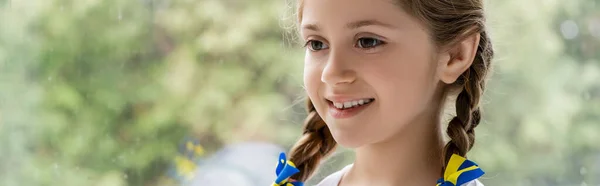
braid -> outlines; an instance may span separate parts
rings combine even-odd
[[[290,155],[290,160],[295,163],[300,172],[293,176],[292,179],[298,180],[303,182],[309,179],[318,166],[321,160],[332,152],[335,148],[337,144],[325,123],[316,111],[316,110],[310,99],[307,99],[307,109],[308,115],[304,123],[303,135],[294,146],[291,150]]]
[[[481,110],[479,104],[480,98],[484,91],[486,79],[485,79],[493,54],[492,46],[489,37],[484,30],[480,32],[481,37],[475,58],[471,67],[460,76],[456,83],[456,84],[463,88],[458,95],[456,101],[456,116],[450,121],[447,129],[447,133],[451,140],[445,145],[443,152],[444,154],[444,161],[443,165],[446,166],[452,154],[457,154],[461,156],[466,157],[467,152],[473,147],[475,140],[475,133],[474,128],[477,127],[481,119]]]

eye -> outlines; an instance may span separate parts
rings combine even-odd
[[[366,48],[364,49],[374,48],[383,44],[385,44],[386,43],[380,40],[375,38],[365,37],[357,40],[356,46],[360,48]]]
[[[330,47],[326,45],[326,44],[320,41],[316,40],[310,40],[305,44],[305,48],[306,47],[312,51],[317,51],[327,49]]]

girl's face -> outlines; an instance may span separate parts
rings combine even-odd
[[[304,76],[305,88],[317,111],[327,124],[337,142],[345,147],[354,148],[373,143],[381,142],[400,132],[412,123],[418,123],[419,118],[427,117],[427,113],[431,113],[431,105],[436,103],[434,97],[440,81],[436,74],[438,56],[425,28],[417,19],[409,15],[391,0],[304,0],[301,15],[300,26],[302,38],[307,42],[305,59]]]

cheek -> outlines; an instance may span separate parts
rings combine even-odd
[[[410,122],[413,118],[427,108],[435,92],[435,63],[432,61],[430,53],[423,51],[407,51],[405,52],[397,52],[393,55],[388,56],[381,61],[381,66],[371,68],[369,73],[373,74],[370,82],[377,93],[377,95],[380,99],[381,111],[383,121],[389,121],[391,126],[400,123]]]
[[[318,99],[319,95],[319,87],[321,84],[321,79],[322,69],[315,63],[311,62],[309,57],[304,58],[306,59],[304,65],[304,76],[303,74],[304,87],[310,99],[313,100],[313,104],[319,104],[314,100]]]
[[[393,94],[396,91],[398,97],[404,97],[410,95],[401,95],[401,93],[420,92],[431,87],[435,73],[435,64],[432,59],[431,54],[426,49],[395,52],[393,54],[385,56],[385,58],[379,59],[377,64],[381,64],[370,69],[370,74],[374,74],[373,77],[372,83],[379,84],[380,89],[389,90],[385,93]]]

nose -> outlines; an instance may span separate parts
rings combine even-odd
[[[336,86],[344,84],[349,84],[353,83],[356,79],[356,71],[353,67],[353,65],[349,55],[343,53],[343,51],[339,51],[331,50],[329,57],[322,72],[321,81],[331,86]]]

